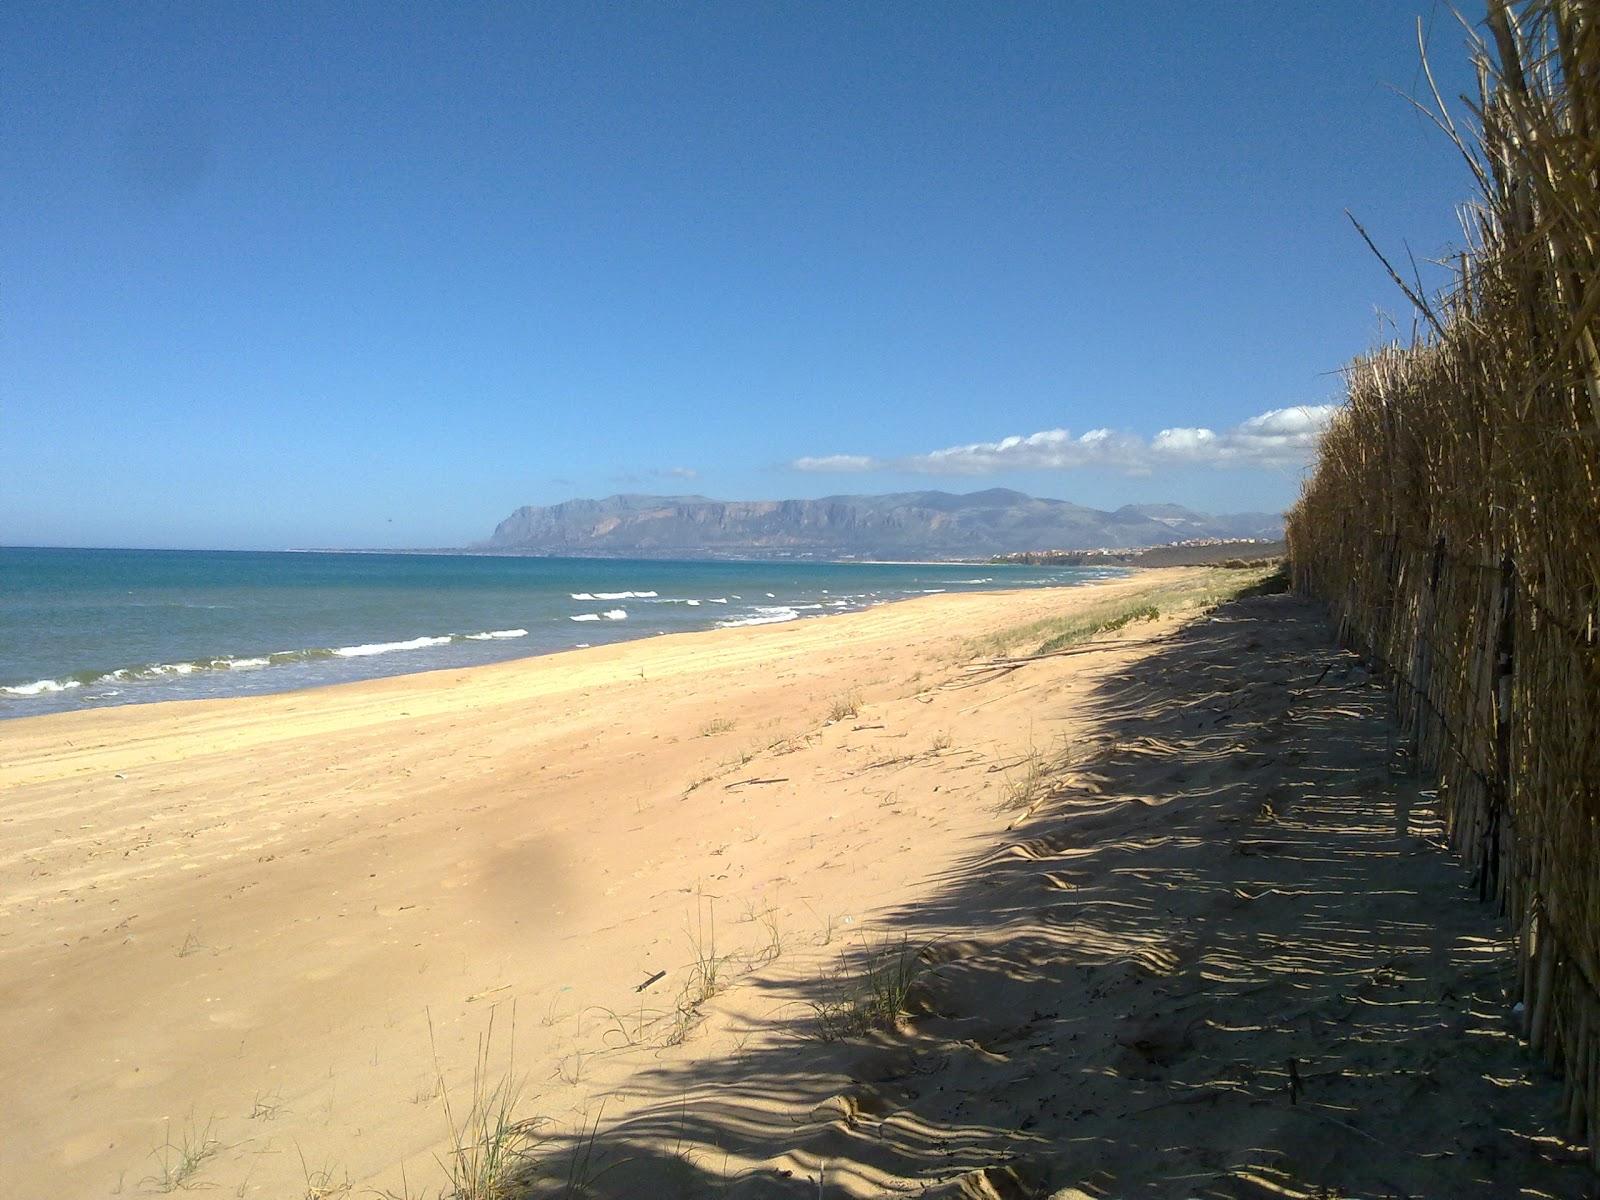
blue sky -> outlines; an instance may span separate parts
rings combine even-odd
[[[0,16],[0,543],[229,547],[455,545],[484,536],[513,506],[622,491],[690,491],[734,499],[1002,485],[1103,507],[1170,500],[1212,510],[1280,508],[1295,495],[1305,437],[1254,449],[1252,417],[1337,398],[1336,367],[1384,334],[1378,311],[1404,315],[1404,303],[1343,216],[1352,209],[1386,249],[1424,259],[1460,242],[1454,210],[1470,183],[1453,150],[1393,91],[1418,89],[1415,19],[1429,21],[1435,71],[1450,96],[1470,85],[1461,29],[1433,2],[1276,3],[1007,4],[8,5]],[[1159,442],[1163,429],[1215,431],[1203,453],[1187,433]],[[1079,439],[1101,429],[1105,454]]]

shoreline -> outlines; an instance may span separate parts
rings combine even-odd
[[[0,719],[0,730],[10,734],[47,734],[54,726],[115,724],[122,720],[143,726],[192,715],[226,714],[229,708],[239,708],[238,717],[248,717],[247,707],[261,706],[264,716],[304,712],[321,698],[340,711],[362,707],[367,700],[396,699],[392,694],[439,695],[447,681],[450,688],[490,682],[518,690],[528,699],[567,690],[539,677],[568,663],[600,668],[608,682],[627,682],[637,670],[648,670],[656,649],[689,653],[702,647],[761,640],[786,641],[802,630],[821,625],[845,629],[864,618],[899,609],[961,607],[960,601],[979,598],[1010,602],[1034,598],[1045,600],[1071,594],[1101,595],[1105,585],[1122,582],[1145,587],[1144,578],[1131,574],[1075,584],[910,596],[847,612],[809,614],[787,622],[634,636],[599,645],[577,646],[462,667],[432,667],[367,678],[252,694],[137,702]],[[15,753],[9,763],[0,760],[0,787],[7,783],[7,765],[15,765]],[[803,653],[807,646],[775,648],[778,654]],[[671,655],[675,670],[681,656]]]
[[[15,1097],[12,1133],[27,1153],[6,1168],[18,1193],[96,1197],[150,1174],[151,1150],[207,1124],[222,1145],[203,1180],[253,1198],[303,1191],[297,1145],[314,1167],[337,1156],[355,1178],[396,1186],[395,1167],[430,1173],[442,1131],[431,1088],[430,1019],[441,1071],[452,1091],[468,1083],[489,1008],[502,1000],[523,1005],[517,1063],[538,1077],[543,1108],[560,1112],[621,1070],[588,1006],[638,1007],[638,981],[666,969],[668,994],[646,1000],[669,1011],[690,951],[683,938],[698,888],[716,893],[719,953],[746,954],[762,925],[739,914],[772,908],[797,967],[818,921],[850,929],[880,905],[915,894],[925,873],[998,822],[987,801],[946,806],[1000,778],[955,776],[922,816],[891,817],[877,799],[824,784],[738,784],[788,776],[809,755],[829,777],[937,743],[953,729],[982,755],[1020,750],[1027,722],[1001,707],[967,719],[937,687],[976,635],[1086,609],[1149,586],[1147,577],[1074,587],[929,595],[820,621],[682,633],[463,669],[421,672],[273,695],[145,704],[23,718],[3,725],[0,842],[0,990],[11,1033],[0,1053],[0,1091]],[[905,714],[829,722],[831,711]]]
[[[405,661],[413,655],[427,654],[441,645],[516,640],[528,636],[528,627],[487,632],[428,633],[379,646],[314,647],[241,654],[223,653],[192,660],[128,665],[105,670],[84,669],[0,688],[0,719],[0,728],[16,721],[70,713],[108,711],[126,707],[256,697],[321,689],[433,671],[463,670],[532,660],[594,647],[585,642],[538,649],[472,664],[412,665]],[[170,676],[187,679],[211,678],[220,684],[231,677],[237,682],[234,690],[221,686],[215,696],[145,698],[137,694],[111,702],[81,702],[78,706],[31,714],[26,707],[87,685],[113,683],[138,689]],[[847,616],[938,594],[981,594],[940,590],[936,592],[885,598],[856,607],[814,611],[791,609],[792,617],[724,624],[718,620],[706,628],[668,631],[603,624],[607,635],[600,647],[667,636],[786,624],[825,617]],[[270,687],[271,676],[260,672],[304,669],[311,665],[360,657],[368,662],[379,657],[395,669],[350,678],[308,682],[284,681],[281,687]],[[1071,583],[1034,585],[1024,588],[983,588],[983,593],[1069,589],[1121,577],[1128,572],[1111,569]],[[967,566],[961,563],[839,563],[834,565]]]

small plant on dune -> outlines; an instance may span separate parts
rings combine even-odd
[[[567,1179],[562,1195],[570,1200],[589,1194],[589,1190],[596,1177],[594,1171],[595,1151],[599,1131],[604,1112],[604,1101],[591,1124],[584,1118],[580,1118],[579,1133],[576,1144],[568,1163]]]
[[[210,1135],[214,1121],[209,1120],[202,1126],[196,1124],[191,1114],[177,1141],[173,1141],[170,1121],[167,1122],[165,1141],[150,1154],[157,1164],[157,1172],[142,1181],[142,1185],[149,1185],[159,1192],[167,1193],[196,1186],[194,1179],[203,1163],[222,1149],[222,1143]]]
[[[760,925],[766,934],[766,944],[747,954],[751,966],[763,966],[781,957],[784,950],[784,933],[778,919],[778,910],[769,904],[763,909],[759,909],[747,900],[742,919],[753,925]]]
[[[731,731],[735,727],[735,723],[732,719],[718,717],[707,721],[699,728],[699,736],[704,737],[710,737]]]
[[[575,1086],[580,1083],[583,1077],[585,1057],[581,1049],[575,1049],[573,1053],[565,1056],[558,1061],[554,1074],[555,1078],[570,1086]]]
[[[369,1194],[380,1200],[427,1200],[423,1193],[413,1193],[408,1180],[404,1161],[400,1163],[401,1183],[398,1191],[392,1188],[374,1189]]]
[[[911,988],[924,969],[917,949],[913,948],[908,938],[887,939],[878,946],[865,945],[854,960],[841,951],[840,965],[830,982],[830,995],[811,1003],[816,1020],[816,1036],[823,1041],[834,1041],[864,1034],[875,1029],[892,1029],[906,1010]]]
[[[496,1013],[491,1009],[488,1031],[479,1038],[471,1088],[464,1109],[458,1110],[443,1079],[434,1046],[435,1071],[440,1080],[439,1093],[449,1133],[450,1152],[440,1162],[449,1180],[451,1200],[503,1200],[513,1194],[513,1184],[526,1168],[536,1141],[534,1122],[515,1117],[523,1083],[514,1074],[515,1021],[513,1017],[507,1073],[495,1080],[489,1067]],[[428,1020],[431,1046],[435,1037],[430,1013]]]
[[[859,692],[852,691],[835,698],[831,703],[826,719],[830,724],[858,716],[862,702]]]
[[[777,911],[770,906],[761,912],[755,915],[755,919],[765,932],[767,940],[766,944],[755,953],[755,961],[759,964],[769,963],[781,957],[783,950],[783,939]]]
[[[697,892],[695,925],[688,930],[693,956],[688,969],[686,992],[691,1006],[697,1006],[718,993],[722,987],[722,969],[727,960],[717,952],[715,909],[715,899]]]
[[[280,1092],[275,1091],[263,1093],[257,1093],[248,1118],[262,1120],[275,1120],[284,1110],[284,1102]]]
[[[1049,787],[1049,769],[1043,754],[1030,742],[1027,752],[1002,777],[1002,797],[998,807],[1000,811],[1015,811],[1029,809],[1047,794]]]
[[[331,1164],[312,1170],[307,1163],[303,1153],[297,1146],[305,1182],[304,1200],[341,1200],[352,1192],[353,1185],[347,1174],[336,1178]]]
[[[621,1012],[598,1004],[593,1010],[609,1018],[611,1024],[602,1037],[610,1047],[632,1047],[644,1044],[653,1029],[663,1017],[659,1009],[647,1009],[642,1000],[637,1012]]]
[[[930,745],[930,753],[936,754],[952,746],[952,736],[948,730],[937,732]]]
[[[702,1005],[721,991],[725,985],[724,970],[729,958],[717,952],[715,914],[715,898],[698,891],[694,924],[687,929],[693,957],[687,968],[685,981],[679,993],[673,1024],[665,1039],[667,1045],[676,1045],[684,1041],[696,1022]]]

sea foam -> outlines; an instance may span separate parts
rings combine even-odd
[[[403,641],[380,643],[373,643],[335,648],[332,652],[335,656],[347,658],[371,656],[388,653],[420,649],[449,643],[452,639],[447,636],[423,636]]]
[[[42,679],[30,683],[12,686],[0,687],[0,694],[20,696],[32,696],[50,693],[57,693],[80,686],[79,681],[70,679],[66,680]]]
[[[730,628],[788,622],[799,619],[800,615],[794,608],[781,606],[761,606],[750,616],[724,620],[716,622],[716,628]]]

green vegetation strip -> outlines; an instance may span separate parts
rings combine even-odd
[[[1059,616],[1043,618],[1003,629],[968,642],[967,650],[972,657],[1004,657],[1020,652],[1034,654],[1053,652],[1124,627],[1133,622],[1152,620],[1160,616],[1205,611],[1242,596],[1282,589],[1284,577],[1280,566],[1247,568],[1196,568],[1178,580],[1156,583]]]

